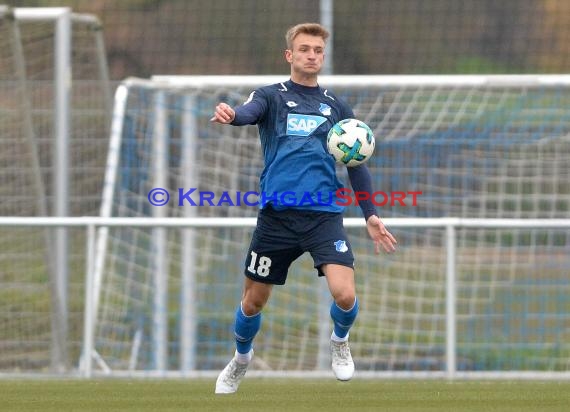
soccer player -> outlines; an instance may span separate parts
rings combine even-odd
[[[286,34],[285,60],[290,64],[290,80],[260,88],[252,92],[244,104],[234,108],[223,102],[217,105],[210,121],[237,126],[257,124],[264,158],[264,168],[260,177],[261,207],[245,262],[243,296],[236,310],[234,328],[236,347],[234,356],[218,377],[214,393],[235,393],[253,357],[253,340],[261,326],[261,312],[268,301],[274,285],[284,285],[290,264],[305,252],[310,252],[319,276],[324,276],[334,300],[330,309],[333,326],[330,345],[333,371],[337,379],[344,381],[352,379],[354,366],[348,343],[349,331],[357,315],[359,307],[355,289],[354,258],[343,224],[343,207],[335,202],[323,201],[323,194],[332,195],[342,186],[336,175],[334,159],[327,153],[326,142],[328,132],[335,123],[346,118],[355,118],[352,109],[329,90],[318,86],[318,75],[323,65],[325,46],[329,33],[323,26],[315,23],[303,23],[290,28]],[[380,245],[388,253],[395,251],[396,240],[379,219],[372,201],[359,202],[366,221],[367,231],[374,242],[376,254],[380,252]],[[353,190],[373,193],[370,173],[365,165],[347,168]],[[303,198],[304,202],[283,202],[280,193],[296,194],[293,199]],[[314,197],[307,202],[306,193]]]

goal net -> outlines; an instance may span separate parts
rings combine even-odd
[[[118,88],[101,215],[128,217],[216,217],[219,223],[205,228],[109,227],[100,231],[95,271],[94,357],[98,369],[110,373],[216,371],[223,367],[233,352],[232,317],[241,295],[243,264],[253,227],[234,225],[234,218],[256,217],[258,208],[244,202],[244,193],[257,190],[262,161],[256,126],[230,127],[208,122],[218,101],[241,105],[255,87],[284,81],[287,77],[201,77],[157,77],[152,80],[128,79]],[[370,125],[377,139],[376,152],[368,164],[377,190],[392,196],[420,192],[415,200],[411,196],[379,207],[381,217],[567,218],[570,205],[570,77],[561,76],[322,76],[320,83],[348,101],[358,118]],[[462,228],[456,232],[456,354],[458,371],[505,372],[566,372],[570,370],[570,253],[570,234],[567,228]],[[348,230],[356,256],[356,275],[361,311],[351,334],[353,356],[360,374],[445,372],[446,308],[446,265],[445,228],[392,228],[400,243],[396,254],[375,256],[364,226]],[[256,360],[252,370],[283,372],[329,371],[326,348],[331,329],[327,313],[329,302],[322,280],[317,278],[309,256],[303,256],[292,266],[286,286],[276,287],[264,315],[263,326],[255,342]],[[361,217],[359,207],[347,206],[346,217]],[[346,170],[337,170],[347,186]]]
[[[56,142],[57,90],[55,70],[59,44],[55,41],[58,31],[54,8],[11,8],[0,5],[0,176],[0,216],[50,216],[54,214],[54,202],[58,195],[53,184],[57,163],[54,156]],[[58,291],[54,261],[54,229],[32,227],[2,228],[0,236],[0,372],[61,372],[71,368],[71,359],[78,358],[81,341],[84,274],[84,230],[69,230],[69,277]],[[104,54],[101,28],[96,16],[70,13],[70,73],[66,73],[66,88],[70,93],[69,122],[69,213],[73,215],[95,215],[98,211],[107,146],[112,98]]]

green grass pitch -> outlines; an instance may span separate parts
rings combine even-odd
[[[570,382],[489,381],[479,382],[464,381],[450,382],[436,380],[422,381],[354,380],[345,384],[331,379],[263,379],[246,377],[236,395],[213,395],[214,379],[168,380],[127,380],[119,379],[97,380],[0,380],[0,411],[225,411],[240,412],[267,411],[271,412],[288,411],[388,411],[393,412],[416,411],[458,412],[465,411],[518,411],[570,411]]]

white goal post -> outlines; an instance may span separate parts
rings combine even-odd
[[[61,216],[95,214],[99,204],[104,158],[112,105],[112,95],[100,22],[95,15],[74,13],[68,7],[26,8],[0,6],[0,183],[2,199],[0,216]],[[0,236],[0,260],[2,264],[0,311],[0,343],[0,372],[48,370],[64,374],[71,369],[71,359],[76,358],[80,336],[76,327],[82,314],[81,303],[75,297],[74,288],[83,288],[82,274],[73,269],[83,259],[75,250],[73,235],[64,227],[51,229],[29,228],[3,232]],[[17,317],[12,313],[14,302],[21,311]],[[99,172],[95,172],[98,158]]]
[[[421,193],[416,202],[392,201],[379,210],[400,241],[398,254],[374,257],[357,206],[347,207],[346,222],[357,260],[357,283],[362,309],[353,332],[353,353],[360,376],[493,377],[567,377],[570,363],[568,316],[570,306],[568,271],[570,179],[570,116],[564,108],[570,101],[570,76],[528,76],[322,76],[319,81],[353,105],[356,116],[371,125],[377,139],[377,150],[369,165],[376,187],[389,197],[395,193]],[[243,257],[257,210],[238,196],[256,189],[262,164],[256,127],[233,128],[208,122],[217,101],[239,104],[257,87],[286,80],[284,76],[157,76],[151,80],[128,79],[117,89],[101,216],[116,225],[97,224],[97,241],[92,244],[88,325],[83,372],[89,376],[93,374],[158,376],[216,374],[232,353],[231,322],[239,298]],[[255,373],[267,375],[321,375],[329,372],[324,348],[330,327],[322,313],[325,306],[310,259],[303,258],[294,265],[287,285],[276,289],[257,340]],[[157,207],[150,196],[161,188],[158,198],[168,202]]]
[[[503,371],[499,372],[468,372],[457,370],[456,357],[456,327],[457,306],[456,295],[457,282],[456,241],[457,231],[462,228],[480,228],[497,229],[501,228],[542,229],[552,228],[570,230],[570,219],[471,219],[449,218],[388,218],[384,221],[391,229],[406,228],[445,228],[446,278],[446,370],[432,372],[410,371],[358,372],[358,377],[375,378],[434,378],[467,379],[570,379],[570,371],[554,372]],[[34,227],[54,228],[58,227],[81,228],[86,231],[85,260],[85,276],[86,290],[84,320],[83,353],[94,353],[94,303],[92,291],[95,280],[94,263],[96,251],[97,228],[137,227],[164,228],[180,229],[184,227],[202,229],[221,227],[252,228],[255,224],[255,218],[112,218],[90,217],[0,217],[0,227],[4,228],[19,227],[23,228]],[[94,362],[98,360],[97,356],[88,357],[88,362],[82,362],[78,371],[79,376],[87,377],[111,375],[116,376],[149,377],[181,377],[214,376],[219,371],[130,371],[94,370]],[[293,376],[306,377],[326,376],[328,372],[322,371],[275,371],[260,370],[249,373],[254,376]],[[364,228],[363,220],[356,218],[347,218],[344,225],[349,228]]]

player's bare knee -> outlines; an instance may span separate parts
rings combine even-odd
[[[258,313],[262,310],[264,305],[260,302],[243,300],[241,304],[242,309],[243,313],[247,316],[252,316],[257,314]]]
[[[350,291],[345,291],[347,292],[342,292],[335,296],[335,302],[339,308],[343,309],[344,310],[349,310],[354,306],[355,300],[355,295],[354,293]]]
[[[272,291],[272,285],[259,283],[246,278],[241,304],[243,313],[247,316],[252,316],[260,312],[266,304]]]

